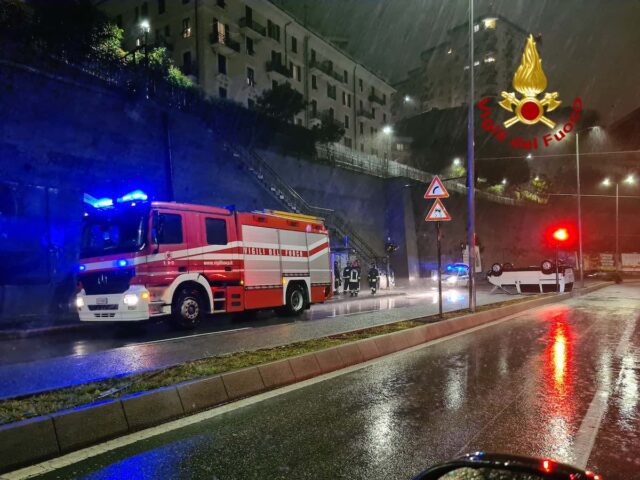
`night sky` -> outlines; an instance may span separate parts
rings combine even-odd
[[[558,92],[567,104],[576,96],[581,96],[587,108],[594,108],[601,113],[602,123],[607,124],[640,106],[640,0],[476,0],[475,12],[500,14],[533,33],[543,33],[543,42],[538,47],[548,81],[548,90]],[[309,25],[325,35],[348,39],[347,50],[366,65],[379,72],[386,78],[395,81],[402,79],[410,69],[419,65],[419,52],[444,40],[448,29],[465,21],[468,14],[468,0],[274,0],[299,19],[303,18],[306,4]]]

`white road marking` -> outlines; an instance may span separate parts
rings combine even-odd
[[[493,326],[520,316],[531,313],[547,306],[541,306],[511,315],[489,323],[482,325],[397,352],[362,363],[277,389],[266,392],[170,422],[121,437],[28,467],[4,474],[0,480],[22,480],[45,474],[111,451],[160,435],[222,415],[293,391],[366,368],[380,361],[412,352]]]
[[[207,332],[199,334],[189,335],[178,337],[174,337],[163,339],[145,342],[126,344],[125,347],[137,346],[141,346],[160,343],[173,341],[185,339],[194,338],[204,336],[210,336],[236,332],[249,329],[252,327],[244,327],[240,328],[220,331],[212,332]]]
[[[579,468],[586,469],[587,464],[595,443],[600,427],[608,406],[610,396],[619,386],[624,373],[624,368],[621,367],[618,377],[615,383],[608,388],[603,386],[597,390],[576,434],[573,448],[574,456],[573,463]],[[628,350],[631,342],[631,337],[636,325],[636,319],[628,323],[614,354],[617,358],[621,360]]]

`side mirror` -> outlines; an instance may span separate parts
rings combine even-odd
[[[566,464],[559,463],[549,459],[542,459],[520,456],[496,454],[486,454],[482,452],[477,452],[452,461],[436,465],[424,471],[414,478],[414,480],[490,480],[496,479],[505,480],[543,480],[547,479],[586,480],[602,480],[601,476],[588,471],[584,471]]]
[[[159,252],[159,238],[162,234],[163,224],[163,217],[161,217],[158,211],[154,210],[152,213],[152,226],[151,233],[152,241],[154,246],[153,253],[155,254]]]

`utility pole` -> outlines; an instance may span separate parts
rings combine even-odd
[[[469,267],[469,310],[474,313],[476,309],[475,259],[475,247],[476,243],[475,226],[475,170],[474,147],[474,17],[473,0],[469,0],[469,88],[468,113],[467,179],[468,185],[468,194],[467,198],[468,206],[468,223],[467,227],[468,231]]]

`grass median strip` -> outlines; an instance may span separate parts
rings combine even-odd
[[[117,398],[129,394],[154,389],[279,360],[332,347],[359,340],[416,327],[439,320],[436,314],[419,320],[407,320],[345,333],[299,342],[277,347],[228,354],[205,358],[154,371],[117,377],[50,391],[0,402],[0,425],[92,403],[100,400]],[[536,297],[520,298],[480,307],[476,311],[481,311],[531,299]],[[467,314],[467,309],[444,313],[443,319],[456,317]]]

